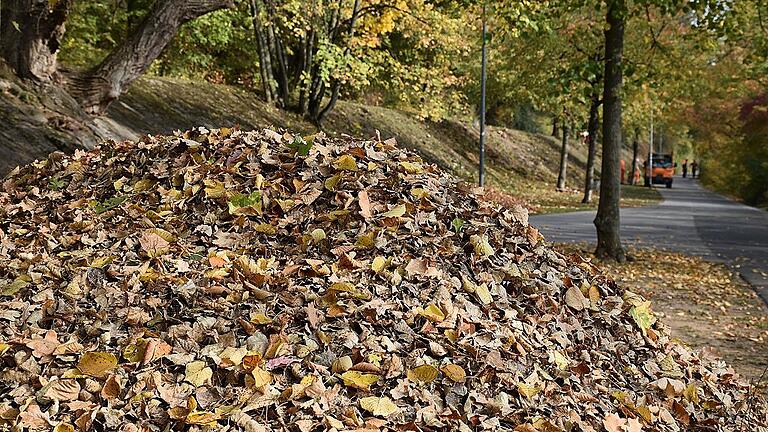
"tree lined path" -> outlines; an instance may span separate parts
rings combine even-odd
[[[697,181],[677,177],[672,189],[659,188],[664,201],[656,206],[621,209],[621,234],[624,241],[639,247],[661,248],[701,256],[707,259],[728,264],[738,271],[755,288],[762,299],[768,303],[768,212],[741,204],[705,189]],[[530,221],[552,242],[595,242],[594,211],[579,212],[533,216]]]

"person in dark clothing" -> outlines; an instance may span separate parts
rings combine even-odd
[[[686,158],[683,162],[682,167],[682,177],[685,178],[687,177],[688,165],[688,161]]]
[[[696,178],[698,166],[698,163],[694,160],[691,165],[692,178]]]

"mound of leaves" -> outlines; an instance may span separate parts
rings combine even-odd
[[[201,130],[147,138],[137,142],[114,143],[69,157],[59,154],[15,171],[3,181],[0,202],[0,428],[143,431],[185,430],[304,431],[337,430],[495,430],[556,431],[723,430],[766,423],[763,404],[725,363],[697,355],[667,334],[643,298],[620,289],[591,263],[577,256],[565,257],[546,247],[521,206],[501,207],[390,142],[302,137],[273,131]]]

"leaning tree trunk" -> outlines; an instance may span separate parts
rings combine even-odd
[[[587,134],[588,153],[585,179],[584,196],[581,203],[588,203],[591,201],[594,178],[594,168],[596,152],[597,133],[599,126],[599,108],[602,102],[597,91],[592,96],[590,107],[588,124],[587,128],[588,136]]]
[[[615,260],[621,262],[625,261],[625,253],[621,244],[620,235],[620,156],[622,136],[622,105],[621,98],[622,76],[622,62],[624,39],[624,29],[626,9],[625,0],[609,0],[606,16],[607,27],[604,32],[605,40],[605,64],[603,101],[604,99],[603,138],[600,197],[597,214],[594,220],[597,232],[597,245],[595,253],[598,258]]]
[[[632,163],[631,168],[630,180],[629,185],[636,185],[635,171],[636,173],[638,169],[639,140],[639,129],[635,129],[634,134],[633,145],[632,149],[633,149]]]
[[[54,2],[47,0],[0,0],[0,55],[5,60],[18,76],[42,81],[50,81],[54,76],[57,70],[56,56],[64,30],[64,24],[72,6],[72,0],[61,0]]]
[[[557,183],[557,190],[561,191],[565,190],[566,184],[567,165],[568,153],[569,125],[566,119],[565,121],[564,119],[562,129],[562,143],[560,157],[560,162],[559,173]]]
[[[69,87],[70,93],[78,100],[85,111],[92,114],[101,114],[106,110],[110,103],[126,91],[129,85],[146,71],[151,64],[162,52],[178,31],[181,25],[193,19],[219,9],[232,6],[231,0],[156,0],[152,9],[136,30],[101,63],[93,70],[81,76],[70,77]]]

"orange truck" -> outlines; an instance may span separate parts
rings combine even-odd
[[[644,164],[645,168],[645,173],[644,180],[645,186],[650,186],[651,182],[654,184],[664,184],[668,188],[672,187],[674,174],[677,164],[673,162],[673,156],[670,154],[652,154],[652,173],[647,166],[647,160]]]

